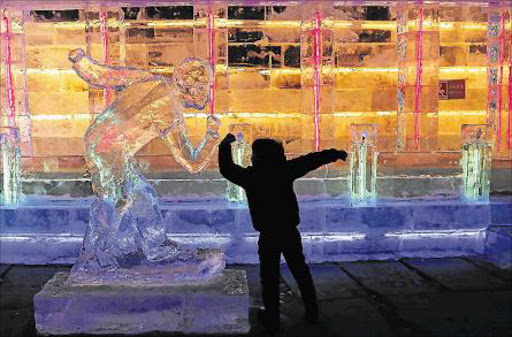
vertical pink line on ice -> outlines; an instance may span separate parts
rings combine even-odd
[[[510,47],[509,60],[510,61],[509,68],[508,91],[508,109],[507,128],[506,139],[507,149],[510,150],[511,148],[511,137],[512,129],[511,131],[512,117],[512,43],[510,43]],[[511,24],[510,35],[510,41],[512,41],[512,14],[511,12],[510,19]]]
[[[418,22],[418,29],[416,43],[416,61],[417,67],[416,72],[415,91],[414,114],[414,140],[415,148],[419,150],[421,134],[420,133],[421,102],[422,88],[422,62],[423,36],[423,8],[420,3]]]
[[[103,61],[106,65],[110,65],[109,39],[108,34],[108,14],[106,10],[101,9],[99,14],[100,24],[100,32],[102,44]],[[108,87],[105,91],[105,104],[108,106],[111,100],[112,92]]]
[[[209,112],[214,115],[215,103],[215,66],[216,62],[215,57],[215,21],[214,16],[211,5],[209,5],[208,8],[207,26],[208,42],[208,60],[212,73],[212,77],[209,84]]]
[[[16,126],[16,119],[15,121],[16,113],[15,94],[13,86],[12,63],[11,41],[12,29],[10,20],[6,16],[2,16],[2,20],[5,26],[4,40],[5,50],[5,55],[6,79],[7,95],[9,110],[7,118],[8,118],[8,125],[13,127]]]
[[[315,46],[314,55],[314,75],[313,79],[314,101],[314,120],[315,142],[315,151],[318,151],[320,148],[320,125],[319,117],[321,97],[320,88],[321,90],[321,61],[322,57],[321,44],[321,20],[322,20],[320,12],[316,12],[314,16],[314,42]]]
[[[502,10],[500,17],[500,22],[499,45],[499,66],[498,89],[498,105],[497,109],[496,140],[496,144],[498,153],[501,149],[502,141],[502,111],[503,91],[502,93],[504,66],[504,58],[505,40],[504,42],[505,34],[505,12]]]

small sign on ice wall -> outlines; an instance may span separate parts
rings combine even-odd
[[[459,79],[457,80],[443,80],[439,81],[438,94],[438,99],[465,99],[465,79]]]

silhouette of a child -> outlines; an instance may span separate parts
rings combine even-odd
[[[346,160],[347,152],[334,149],[315,152],[290,160],[286,160],[282,144],[272,139],[256,139],[252,145],[252,166],[244,168],[233,163],[231,145],[236,139],[234,135],[229,134],[223,140],[219,147],[219,167],[221,175],[233,183],[242,187],[246,192],[250,212],[254,228],[260,233],[258,245],[258,251],[260,262],[260,278],[262,289],[262,294],[265,310],[259,312],[259,317],[268,330],[277,331],[280,325],[279,314],[279,299],[280,257],[282,253],[300,289],[305,307],[305,319],[313,323],[318,320],[318,309],[315,290],[309,269],[304,257],[300,233],[297,228],[300,221],[298,203],[293,187],[294,180],[301,177],[325,164],[333,162],[339,159]]]

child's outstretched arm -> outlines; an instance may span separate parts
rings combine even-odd
[[[221,142],[219,146],[219,169],[222,176],[231,182],[235,184],[243,187],[246,183],[247,179],[246,169],[234,163],[232,157],[231,143],[235,142],[236,138],[233,134],[229,133]]]
[[[343,150],[329,149],[318,152],[313,152],[303,156],[287,161],[287,165],[291,173],[293,179],[299,178],[305,175],[309,172],[314,170],[324,165],[329,163],[334,162],[339,159],[345,161],[347,157],[347,153]]]

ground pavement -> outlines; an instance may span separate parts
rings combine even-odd
[[[338,263],[311,265],[313,277],[316,283],[320,306],[321,320],[314,326],[302,321],[303,310],[297,287],[288,269],[282,266],[281,301],[281,313],[282,329],[276,336],[512,336],[512,272],[499,269],[477,258],[444,258],[440,259],[404,259],[397,261],[342,262]],[[0,337],[19,336],[36,336],[34,324],[32,298],[52,276],[56,271],[68,271],[71,266],[34,266],[0,265]],[[267,336],[266,332],[256,319],[257,308],[261,305],[258,266],[232,265],[227,267],[247,270],[251,302],[250,318],[251,326],[250,336]],[[142,336],[169,336],[169,334],[153,333]]]

